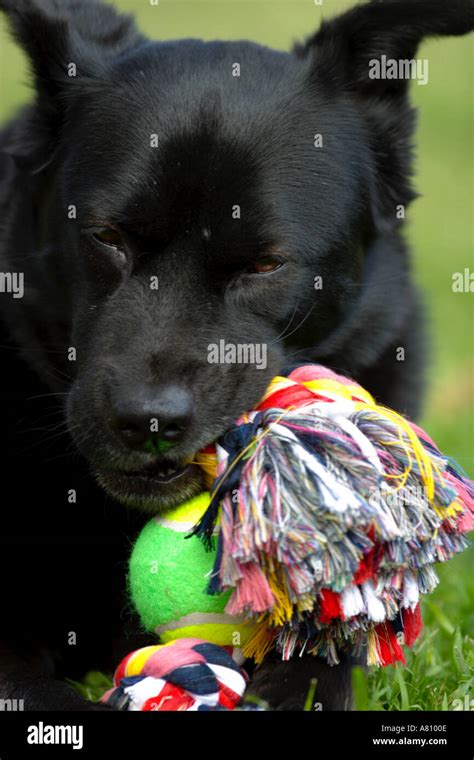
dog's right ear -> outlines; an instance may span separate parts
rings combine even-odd
[[[95,0],[0,0],[0,10],[6,14],[14,37],[27,55],[32,71],[37,96],[35,108],[31,109],[30,124],[25,125],[23,136],[13,135],[12,143],[4,148],[22,168],[37,169],[38,161],[43,167],[48,161],[43,149],[46,141],[50,149],[52,142],[57,140],[60,126],[68,99],[72,98],[90,82],[105,75],[110,61],[124,51],[134,47],[144,40],[135,27],[132,17],[118,13],[110,6]],[[25,155],[25,145],[30,144]]]

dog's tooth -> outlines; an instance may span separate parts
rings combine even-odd
[[[177,469],[178,468],[167,465],[162,465],[157,467],[156,472],[157,477],[164,478],[174,475],[177,471]]]

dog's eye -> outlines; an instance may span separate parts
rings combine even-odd
[[[102,244],[112,247],[118,250],[123,250],[124,246],[123,240],[121,234],[116,230],[112,228],[105,227],[94,230],[92,234],[95,240],[96,240]]]
[[[280,268],[284,264],[283,260],[277,257],[273,256],[266,256],[257,260],[250,266],[248,271],[252,273],[259,274],[265,274],[273,272]]]

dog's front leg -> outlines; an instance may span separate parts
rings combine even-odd
[[[108,706],[91,702],[85,699],[68,684],[43,672],[34,660],[30,662],[25,660],[5,645],[0,645],[0,710],[11,711],[83,711],[110,710]]]
[[[307,655],[302,657],[296,656],[289,661],[282,661],[270,656],[254,670],[246,694],[255,696],[267,702],[271,710],[288,711],[301,711],[305,709],[328,711],[347,710],[352,709],[352,668],[356,661],[349,655],[343,656],[339,665],[329,666],[323,658]],[[310,705],[306,705],[312,684],[312,679],[316,679],[316,688]]]

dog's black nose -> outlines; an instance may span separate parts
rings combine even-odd
[[[141,448],[154,453],[163,454],[182,440],[191,420],[193,409],[193,401],[191,393],[183,386],[172,384],[158,386],[144,385],[128,386],[114,392],[112,403],[112,426],[130,448]]]

